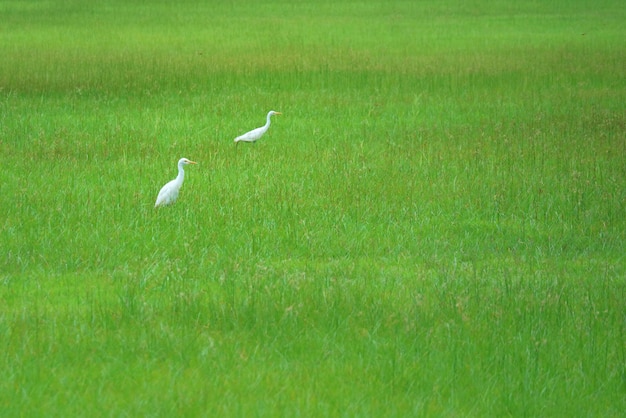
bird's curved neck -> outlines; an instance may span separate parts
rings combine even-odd
[[[264,127],[265,129],[269,128],[271,121],[271,113],[268,113],[266,119],[266,123]]]
[[[182,163],[178,165],[178,174],[176,178],[176,179],[178,182],[182,182],[184,178],[184,168]]]

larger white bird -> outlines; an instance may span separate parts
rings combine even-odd
[[[266,119],[266,123],[264,126],[257,128],[235,138],[234,142],[238,144],[240,142],[254,142],[260,138],[269,129],[270,125],[270,120],[271,116],[276,115],[280,115],[283,113],[271,110],[273,111],[268,112]]]
[[[178,196],[179,192],[184,180],[184,165],[191,164],[197,164],[197,163],[186,158],[181,158],[178,162],[178,173],[177,177],[173,180],[164,185],[159,192],[156,200],[155,207],[163,206],[173,204],[176,200]]]

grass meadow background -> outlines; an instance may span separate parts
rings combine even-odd
[[[626,11],[620,1],[404,1],[54,1],[0,1],[0,359],[0,415],[9,416],[620,416],[626,408],[626,77]],[[157,211],[153,207],[159,188],[174,177],[180,157],[192,158],[177,204]],[[234,145],[233,137],[262,124],[271,109],[282,112],[259,143]]]

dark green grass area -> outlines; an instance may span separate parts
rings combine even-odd
[[[2,157],[0,219],[0,409],[4,415],[277,416],[619,416],[626,407],[625,270],[626,141],[623,6],[610,0],[591,8],[583,2],[258,2],[119,2],[110,0],[93,5],[82,2],[0,2],[0,153]],[[156,211],[153,207],[159,187],[176,176],[176,162],[182,157],[192,158],[177,204]],[[263,124],[270,109],[281,111],[259,143],[234,145],[233,137]]]
[[[197,281],[183,276],[147,281],[118,277],[56,277],[55,295],[37,290],[47,278],[7,284],[2,300],[12,313],[3,317],[5,352],[18,354],[5,357],[3,368],[9,372],[2,384],[3,402],[12,411],[81,413],[91,409],[105,409],[110,413],[263,415],[268,414],[444,414],[556,415],[584,411],[619,414],[624,371],[619,365],[624,357],[622,328],[624,287],[621,273],[608,267],[582,266],[565,271],[547,265],[532,271],[510,272],[510,265],[486,269],[461,262],[447,270],[439,266],[405,279],[393,265],[382,271],[362,260],[351,267],[339,261],[333,266],[278,269],[265,266],[238,275],[239,280]],[[572,284],[558,277],[582,274],[593,274],[597,279]],[[502,278],[486,282],[484,276]]]

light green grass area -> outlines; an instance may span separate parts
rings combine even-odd
[[[286,1],[166,2],[0,1],[0,195],[0,416],[620,416],[626,408],[626,31],[626,12],[621,2],[535,1]],[[176,205],[153,209],[159,187],[176,176],[176,162],[182,157],[193,159]],[[283,112],[258,143],[234,145],[233,138],[262,124],[271,109]]]

